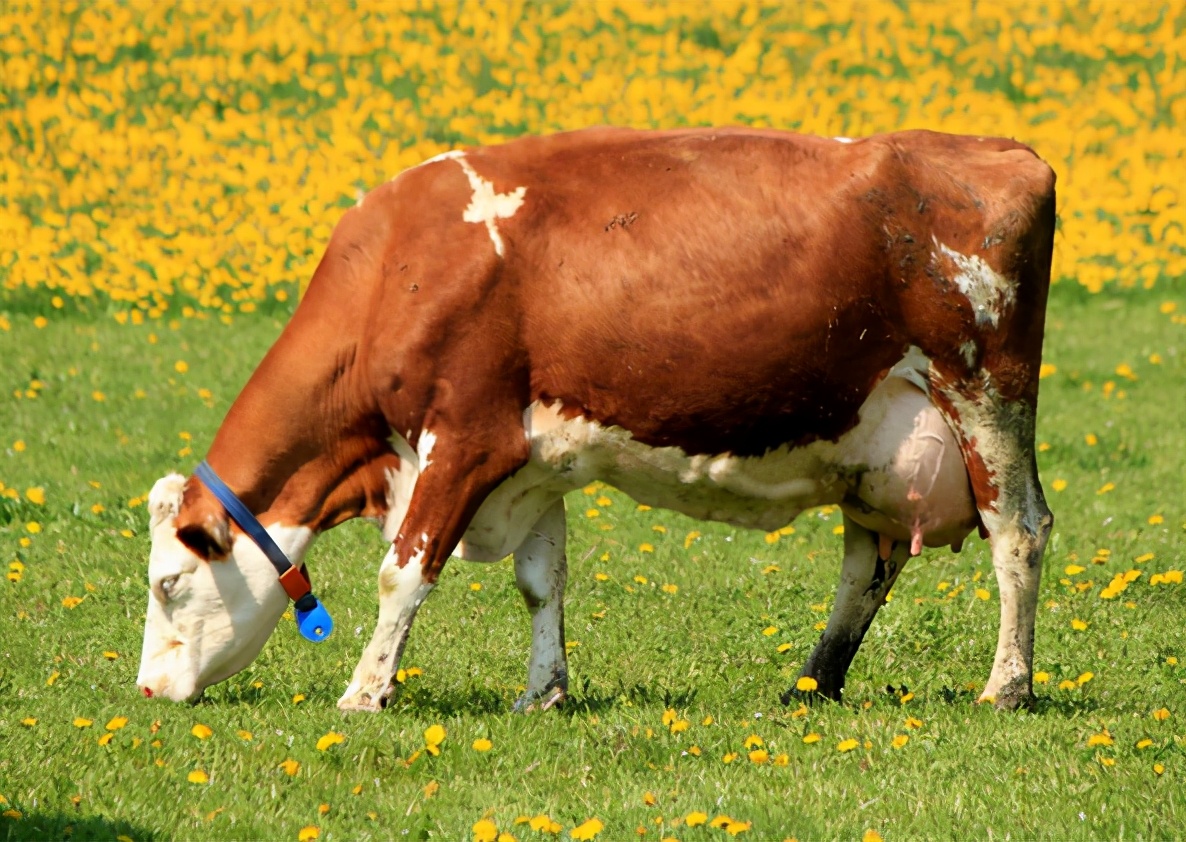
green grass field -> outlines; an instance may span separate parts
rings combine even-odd
[[[0,819],[0,838],[271,838],[378,839],[468,838],[483,817],[520,840],[552,838],[545,815],[564,837],[591,817],[605,825],[600,838],[712,839],[739,832],[752,838],[859,838],[871,828],[886,838],[1177,838],[1186,824],[1186,586],[1174,574],[1186,554],[1182,397],[1186,390],[1181,293],[1130,291],[1099,297],[1062,283],[1052,295],[1040,412],[1041,471],[1056,521],[1043,581],[1034,666],[1048,676],[1033,713],[1003,714],[973,702],[991,667],[997,624],[996,587],[986,545],[973,539],[959,556],[932,550],[910,563],[852,666],[845,704],[798,710],[777,703],[810,650],[829,606],[840,562],[839,513],[808,512],[778,539],[646,510],[609,488],[570,495],[568,620],[573,693],[565,710],[524,717],[510,711],[525,678],[529,625],[508,564],[451,563],[414,628],[403,666],[418,668],[383,715],[343,717],[334,706],[373,627],[382,539],[371,525],[351,523],[324,537],[309,554],[313,578],[339,625],[329,643],[313,647],[284,622],[254,666],[187,706],[140,698],[134,685],[146,595],[146,490],[168,469],[190,470],[205,450],[231,400],[281,326],[283,314],[131,326],[62,315],[41,329],[19,312],[1,338],[0,448],[0,536],[10,578],[0,590],[0,793],[19,818]],[[424,753],[426,729],[437,724],[447,732],[439,757]],[[1141,574],[1112,599],[1100,592],[1129,569]],[[316,743],[331,732],[345,739],[321,751]]]
[[[582,840],[673,839],[1180,839],[1186,832],[1186,201],[1183,189],[1186,3],[767,0],[546,0],[212,3],[13,1],[0,11],[0,565],[0,840],[311,839]],[[1037,709],[1008,715],[974,703],[990,669],[997,635],[997,588],[985,543],[972,539],[959,556],[931,550],[909,564],[854,662],[844,705],[780,706],[830,609],[841,558],[840,512],[807,512],[787,534],[746,533],[639,507],[601,486],[571,495],[568,607],[572,699],[562,711],[523,717],[510,712],[525,679],[530,626],[509,565],[451,562],[411,633],[404,686],[382,715],[345,717],[334,707],[374,626],[382,542],[374,527],[349,523],[322,539],[308,556],[316,588],[339,624],[327,644],[308,645],[286,621],[253,666],[188,707],[140,697],[135,684],[147,590],[147,491],[158,477],[201,460],[229,404],[287,318],[339,215],[357,193],[446,148],[609,122],[647,127],[737,123],[852,137],[908,127],[1007,135],[1033,145],[1059,172],[1059,219],[1039,419],[1040,469],[1056,522],[1046,560],[1036,636]],[[438,756],[426,751],[426,730],[445,729]]]

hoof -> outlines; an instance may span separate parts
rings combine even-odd
[[[374,693],[367,691],[361,691],[351,686],[338,702],[337,707],[344,712],[359,712],[376,713],[382,711],[386,706],[393,689],[389,687],[380,693]]]
[[[526,693],[516,701],[513,712],[525,714],[533,713],[538,710],[542,711],[561,706],[567,697],[565,688],[556,687],[537,694]]]
[[[977,700],[979,704],[993,704],[997,710],[1012,711],[1021,709],[1032,710],[1036,702],[1036,698],[1029,687],[1028,682],[1018,679],[1005,686],[1002,690],[994,694],[990,693],[986,690]]]

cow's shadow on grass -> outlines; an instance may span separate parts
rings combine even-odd
[[[1078,694],[1061,696],[1045,695],[1038,695],[1028,709],[1033,716],[1059,716],[1067,718],[1097,712],[1101,707],[1100,703],[1093,698]],[[976,705],[978,698],[978,692],[960,689],[942,688],[937,696],[950,706]]]
[[[392,700],[392,708],[415,713],[422,716],[429,711],[446,718],[458,715],[498,715],[513,712],[516,695],[510,690],[485,687],[469,687],[462,690],[425,685],[414,688],[405,688]],[[571,688],[569,698],[555,711],[561,715],[574,717],[598,714],[628,705],[638,706],[661,703],[668,708],[682,709],[690,706],[696,697],[696,690],[673,691],[639,685],[627,688],[621,687],[614,691],[591,691],[587,681],[578,688]]]
[[[28,840],[68,840],[72,842],[83,842],[87,840],[98,840],[109,842],[119,837],[128,837],[140,842],[157,838],[154,832],[126,821],[98,816],[81,817],[59,812],[24,812],[20,819],[0,818],[0,840],[7,842],[24,842]]]

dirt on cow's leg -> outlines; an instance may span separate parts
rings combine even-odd
[[[878,536],[844,516],[844,538],[845,554],[834,606],[826,628],[799,675],[814,679],[818,685],[815,690],[802,693],[793,688],[782,696],[784,705],[799,696],[808,699],[821,696],[837,701],[841,699],[846,673],[872,621],[909,557],[909,545],[903,541],[894,544],[887,560],[881,560],[878,550]]]
[[[532,622],[532,640],[527,689],[514,705],[517,712],[545,710],[562,703],[566,697],[568,680],[564,628],[563,602],[567,573],[565,549],[566,529],[564,502],[560,498],[546,511],[514,553],[516,583],[525,600]]]
[[[518,411],[505,414],[510,426],[498,427],[497,416],[484,416],[490,423],[482,432],[490,435],[485,439],[471,431],[456,432],[443,425],[436,432],[430,461],[426,450],[411,500],[398,533],[379,573],[380,615],[374,635],[355,670],[353,680],[337,704],[342,711],[377,711],[385,706],[394,689],[399,662],[416,610],[435,584],[444,565],[478,507],[490,490],[521,466],[529,454],[518,421]]]
[[[1024,400],[1004,401],[991,387],[971,397],[959,389],[944,389],[954,428],[958,431],[979,513],[988,537],[1000,594],[1001,617],[994,666],[979,701],[994,703],[998,709],[1012,709],[1033,704],[1032,671],[1035,625],[1042,560],[1053,520],[1038,479],[1034,445],[1034,405]]]

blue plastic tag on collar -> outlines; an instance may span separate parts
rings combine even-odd
[[[310,611],[295,610],[295,618],[300,634],[308,640],[315,643],[324,641],[331,633],[333,629],[333,621],[329,613],[322,604],[318,601]]]

